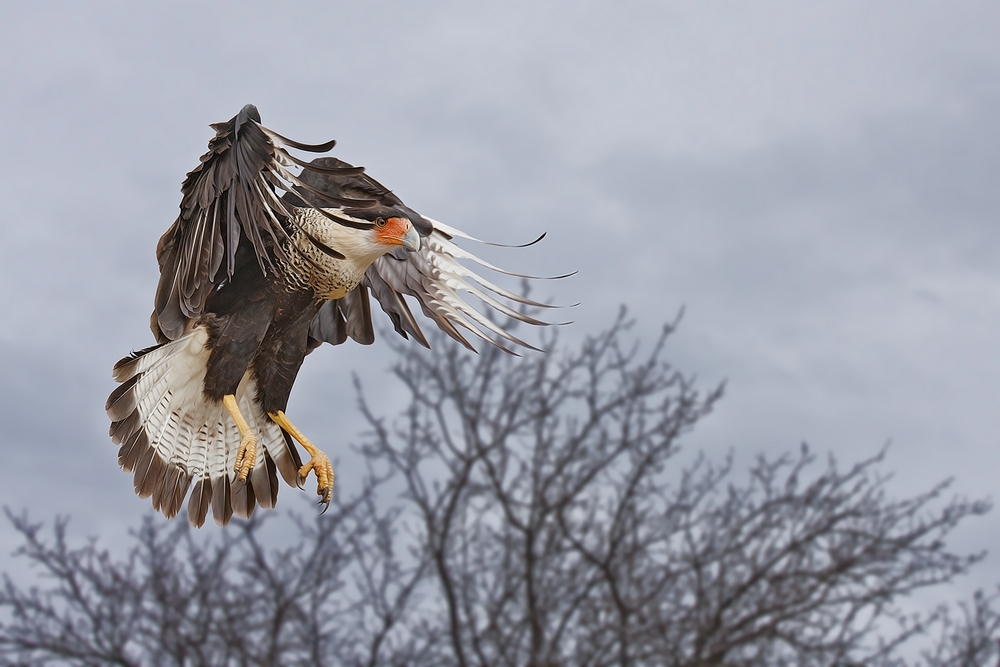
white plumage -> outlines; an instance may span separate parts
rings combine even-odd
[[[197,494],[213,488],[220,499],[212,506],[216,523],[225,524],[229,519],[224,496],[228,492],[233,499],[246,491],[246,483],[238,480],[234,469],[240,435],[223,404],[203,400],[202,391],[209,354],[207,330],[200,326],[176,340],[127,359],[115,367],[115,379],[126,387],[108,406],[108,413],[116,423],[132,416],[145,440],[137,437],[131,443],[115,439],[123,445],[118,461],[127,472],[135,471],[135,488],[140,497],[154,496],[154,507],[172,517],[179,509],[182,496],[176,504],[170,494],[156,493],[163,488],[145,483],[161,460],[181,472],[178,482],[194,483]],[[296,469],[300,463],[294,460],[280,427],[265,416],[255,401],[256,382],[249,370],[240,383],[236,396],[241,411],[258,437],[258,449],[250,474],[255,501],[265,508],[273,507],[277,489],[273,468],[278,469],[289,484],[302,485]],[[237,516],[246,519],[253,510],[253,504],[235,502],[232,509]],[[142,456],[143,444],[151,450],[153,456]],[[195,501],[189,506],[192,513],[199,505]],[[155,497],[166,500],[157,505]]]

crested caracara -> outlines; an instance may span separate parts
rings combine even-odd
[[[374,341],[369,298],[374,295],[400,335],[428,344],[403,296],[415,298],[424,314],[454,339],[471,348],[459,327],[505,350],[507,344],[529,346],[465,303],[458,292],[469,292],[508,317],[533,324],[543,323],[495,299],[497,295],[526,306],[544,306],[481,278],[456,260],[467,259],[494,268],[459,248],[451,239],[467,235],[415,212],[360,168],[328,156],[305,162],[287,149],[325,153],[335,144],[305,145],[285,138],[262,125],[256,108],[248,104],[229,122],[213,124],[216,133],[200,163],[183,181],[179,216],[159,241],[156,251],[160,274],[150,326],[158,344],[123,358],[113,369],[119,384],[106,402],[120,467],[134,475],[134,490],[169,518],[179,513],[186,496],[189,522],[201,527],[210,509],[216,522],[224,526],[234,516],[249,518],[257,504],[270,509],[276,502],[279,476],[292,486],[301,486],[310,472],[316,474],[320,503],[330,504],[334,478],[329,458],[310,442],[284,414],[299,367],[308,353],[323,342],[340,344],[349,337],[364,345]],[[304,465],[294,442],[310,456]]]

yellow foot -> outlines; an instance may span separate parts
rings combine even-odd
[[[334,474],[330,460],[325,454],[311,443],[289,420],[282,410],[276,412],[268,413],[270,418],[302,445],[310,455],[311,459],[298,470],[301,478],[305,479],[310,471],[316,472],[317,480],[317,493],[321,498],[320,503],[328,506],[331,501],[334,482]]]
[[[257,438],[251,434],[247,434],[241,438],[241,442],[238,451],[234,469],[238,474],[238,480],[246,480],[248,475],[256,460]]]
[[[236,459],[234,469],[238,474],[238,480],[246,480],[246,479],[256,460],[256,451],[257,439],[239,410],[238,404],[234,395],[225,395],[223,399],[223,403],[233,419],[241,435],[241,440]]]
[[[317,478],[317,494],[321,496],[320,502],[327,505],[331,502],[334,479],[334,474],[330,460],[323,452],[317,449],[311,456],[310,460],[303,465],[299,470],[300,478],[306,479],[310,470],[315,471]]]

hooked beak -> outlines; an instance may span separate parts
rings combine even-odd
[[[407,218],[400,216],[394,216],[389,218],[379,227],[375,231],[375,237],[378,243],[390,246],[401,246],[410,251],[420,250],[420,237],[411,222]]]
[[[401,244],[410,251],[418,251],[420,248],[420,238],[415,228],[411,225],[405,235],[400,238]]]

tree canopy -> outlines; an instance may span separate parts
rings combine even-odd
[[[989,510],[986,502],[949,497],[947,482],[917,496],[897,499],[887,492],[882,454],[843,467],[831,457],[822,463],[807,447],[778,458],[759,457],[748,472],[702,458],[682,471],[671,463],[686,433],[710,413],[723,388],[702,391],[663,359],[671,327],[649,346],[637,344],[623,315],[608,330],[569,350],[552,339],[550,354],[515,358],[490,348],[475,356],[439,341],[432,351],[402,346],[394,373],[410,393],[407,407],[394,418],[378,415],[361,399],[371,429],[359,445],[369,468],[356,496],[338,496],[326,516],[295,520],[294,543],[270,545],[266,517],[230,527],[219,541],[201,540],[187,525],[150,517],[136,530],[128,556],[115,559],[98,542],[70,545],[63,518],[49,531],[25,515],[8,515],[24,540],[19,551],[42,577],[31,587],[6,575],[0,597],[0,659],[5,664],[136,665],[669,665],[679,667],[719,665],[982,665],[997,659],[1000,622],[995,596],[978,592],[973,600],[913,615],[901,605],[913,591],[952,581],[983,558],[950,551],[946,538],[959,523]]]

